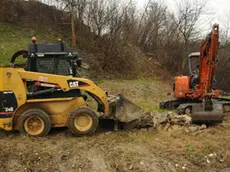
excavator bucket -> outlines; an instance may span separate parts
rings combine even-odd
[[[221,123],[223,122],[224,114],[223,110],[223,106],[222,104],[214,103],[213,106],[213,110],[207,111],[205,108],[204,104],[199,104],[193,105],[192,110],[192,123],[201,124],[208,124]]]
[[[144,116],[145,114],[144,110],[126,98],[122,95],[118,95],[115,105],[115,112],[114,117],[121,122],[128,123],[132,121],[136,120]]]

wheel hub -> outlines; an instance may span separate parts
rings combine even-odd
[[[86,131],[90,129],[93,123],[93,122],[92,118],[88,115],[86,114],[84,114],[80,116],[75,119],[74,124],[77,129],[81,131]]]
[[[37,135],[41,133],[44,129],[44,122],[41,118],[34,116],[30,116],[32,117],[29,117],[25,120],[24,127],[27,132],[28,133],[32,135]]]

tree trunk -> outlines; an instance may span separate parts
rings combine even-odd
[[[71,21],[72,31],[72,45],[75,46],[76,46],[76,36],[75,25],[75,21],[73,12],[73,8],[72,11]]]

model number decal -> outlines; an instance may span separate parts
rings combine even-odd
[[[12,107],[5,107],[5,112],[13,112],[14,110],[14,108]]]
[[[69,87],[72,88],[80,86],[79,85],[79,81],[72,81],[70,82],[69,83]]]
[[[7,91],[3,92],[3,94],[12,94],[14,92],[10,91]]]

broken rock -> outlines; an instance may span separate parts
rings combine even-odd
[[[165,131],[169,131],[168,130],[170,126],[170,123],[167,123],[164,128],[163,130]]]
[[[176,115],[172,121],[175,123],[181,123],[190,124],[192,121],[191,117],[187,115]]]
[[[172,130],[177,131],[181,129],[181,126],[177,125],[173,125],[172,128]]]
[[[199,130],[198,126],[191,126],[187,128],[189,129],[188,130],[191,132],[195,132]]]
[[[156,117],[158,123],[160,124],[164,123],[168,121],[168,113],[158,113]]]
[[[208,127],[204,124],[203,123],[200,127],[200,130],[206,129]]]

